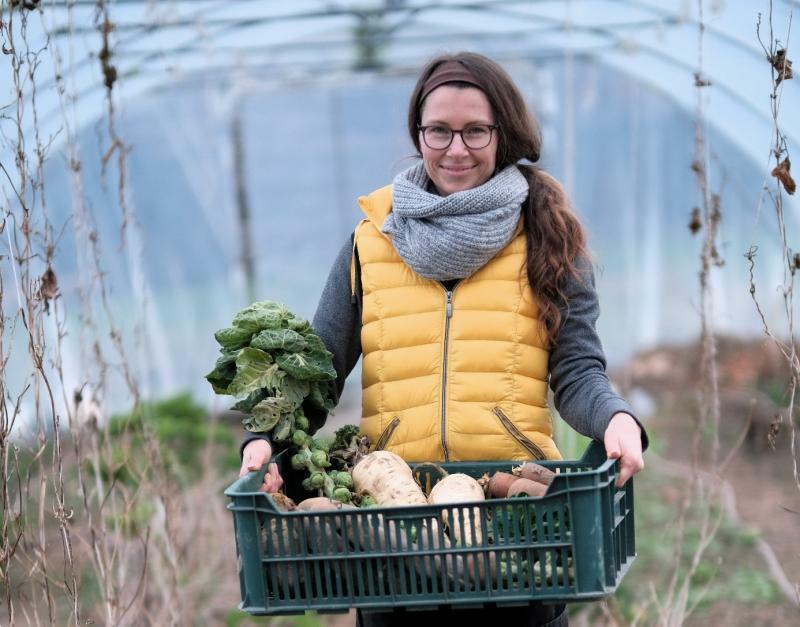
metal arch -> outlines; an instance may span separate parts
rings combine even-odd
[[[485,0],[480,2],[445,3],[437,2],[424,5],[413,5],[399,4],[382,8],[357,9],[353,8],[330,8],[325,11],[315,11],[249,18],[223,18],[213,21],[210,25],[220,27],[213,33],[198,36],[177,48],[147,52],[138,65],[124,71],[125,75],[145,70],[149,61],[159,59],[165,54],[190,54],[233,29],[243,28],[289,20],[299,20],[317,17],[350,15],[359,16],[367,14],[378,15],[405,11],[407,20],[416,15],[438,9],[459,10],[491,10],[498,13],[539,23],[563,24],[563,20],[537,15],[520,14],[507,7],[544,3],[548,0]],[[699,23],[692,18],[678,17],[674,11],[660,10],[638,0],[610,0],[623,5],[632,6],[659,16],[667,25],[679,23]],[[192,17],[182,21],[159,24],[141,24],[124,26],[149,33],[159,30],[197,25],[197,16],[219,7],[218,6],[195,12]],[[578,25],[570,24],[567,30],[594,34],[619,40],[613,31],[625,28],[624,24],[605,26]],[[763,51],[754,46],[747,46],[740,40],[707,24],[706,30],[738,48],[763,59]],[[88,56],[68,69],[80,69],[95,60]],[[96,28],[86,27],[77,29],[70,29],[69,33],[95,32]],[[46,89],[53,86],[54,79],[39,86],[39,89]],[[116,56],[133,56],[119,49],[118,42]],[[403,27],[402,23],[392,27],[389,31],[394,32]],[[124,38],[120,43],[125,44],[135,38]],[[140,3],[145,0],[127,0],[128,3]],[[238,0],[239,4],[258,0]],[[58,36],[58,32],[50,31],[50,36]]]
[[[391,32],[397,33],[412,26],[414,18],[434,10],[449,10],[490,11],[545,26],[530,33],[548,33],[559,32],[586,33],[607,39],[610,43],[592,47],[590,51],[592,58],[602,58],[604,52],[624,49],[625,43],[620,34],[630,28],[641,28],[643,23],[625,23],[600,26],[589,24],[570,24],[563,18],[515,12],[513,7],[543,4],[548,0],[485,0],[470,2],[397,3],[384,6],[359,9],[350,5],[327,5],[327,10],[313,10],[245,19],[227,18],[220,20],[221,27],[211,34],[195,36],[178,48],[143,51],[144,58],[128,67],[119,67],[121,81],[131,81],[152,66],[163,62],[167,55],[171,58],[194,54],[199,46],[208,47],[209,43],[233,29],[288,20],[300,21],[307,18],[342,15],[360,16],[366,13],[374,15],[399,14],[406,16],[391,27]],[[651,24],[665,24],[668,29],[676,25],[699,24],[696,19],[638,0],[607,0],[625,6],[631,6],[656,16]],[[637,40],[636,47],[691,76],[696,68],[656,46]],[[763,50],[745,44],[741,39],[706,24],[706,32],[763,62]],[[767,112],[755,107],[743,97],[741,91],[723,82],[715,81],[715,87],[736,103],[760,118],[768,117]],[[76,103],[106,89],[99,81],[86,84],[73,96]],[[191,14],[195,16],[207,15],[221,9],[229,8],[232,3],[202,0],[203,8]],[[302,64],[311,75],[332,71],[349,69],[339,64],[320,65]],[[399,47],[409,44],[423,43],[433,35],[416,37],[395,37],[390,40]],[[88,56],[63,69],[65,73],[79,71],[96,61],[94,57]],[[270,46],[256,47],[255,53],[269,53],[303,44],[289,42]],[[139,38],[139,34],[123,38],[117,45],[117,56],[121,58],[133,56],[134,52],[126,52],[122,46]],[[148,34],[161,29],[171,27],[170,23],[139,24]],[[152,76],[149,88],[156,88],[167,81],[163,76]],[[529,52],[534,58],[556,54],[552,50],[542,49]],[[503,33],[487,33],[483,39],[492,40],[509,36],[507,31]],[[54,86],[55,78],[36,87],[41,92]],[[350,44],[351,40],[325,43],[328,48]],[[455,39],[467,37],[469,32],[452,32],[448,37]],[[290,63],[279,65],[274,63],[266,67],[277,68],[292,68],[297,66]],[[94,6],[94,0],[86,0],[69,5]],[[572,49],[579,53],[587,46],[569,47],[565,45],[560,50]],[[124,0],[121,4],[142,4],[147,0]],[[395,54],[390,61],[390,67],[401,62],[401,58]],[[55,116],[60,109],[58,106],[41,117]],[[783,4],[793,7],[796,3],[791,0],[784,0]],[[255,2],[260,0],[237,0],[236,4]],[[84,32],[96,32],[96,28],[87,28]],[[437,35],[436,40],[441,41],[442,35]],[[242,49],[234,46],[231,50]]]
[[[509,10],[508,5],[520,5],[522,0],[497,0],[482,2],[469,2],[454,4],[434,3],[422,6],[407,7],[407,18],[438,8],[474,10],[491,10],[511,17],[550,26],[533,32],[566,32],[587,33],[610,39],[611,47],[622,46],[623,42],[618,33],[623,30],[651,25],[698,24],[696,20],[677,17],[674,13],[659,11],[637,0],[613,0],[621,4],[634,6],[656,14],[660,21],[648,23],[624,23],[601,26],[567,24],[561,19],[537,15],[529,15]],[[313,12],[302,15],[298,14],[262,17],[248,20],[222,21],[226,26],[209,35],[199,36],[174,49],[143,52],[144,57],[136,64],[121,71],[121,78],[130,77],[146,70],[151,61],[162,61],[165,54],[179,55],[190,54],[199,49],[194,46],[208,45],[209,41],[234,28],[312,16],[321,16],[325,13]],[[637,41],[638,47],[685,70],[689,76],[696,70],[654,46]],[[763,59],[763,51],[754,47],[746,46],[739,40],[717,30],[709,29],[714,35],[724,39],[730,45]],[[717,86],[727,95],[757,114],[762,114],[739,95],[736,90],[722,83],[716,82]],[[277,50],[293,48],[292,44],[283,43],[271,46],[244,48],[251,52],[271,53]],[[78,96],[78,100],[100,90],[102,86],[96,85],[85,90]],[[359,13],[351,10],[341,10],[328,15],[355,15]],[[325,42],[327,47],[348,45],[349,39],[339,42]],[[118,57],[133,57],[134,52],[119,51]],[[463,38],[468,33],[451,33],[448,38]],[[408,25],[407,21],[392,28],[395,32]],[[370,9],[373,14],[385,14],[384,9]],[[410,42],[408,37],[402,41],[394,40],[401,45]],[[417,41],[423,44],[427,36],[420,36]],[[38,87],[41,91],[51,85],[47,83]],[[500,37],[509,35],[504,33],[486,36]]]

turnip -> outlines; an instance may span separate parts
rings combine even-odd
[[[485,500],[484,492],[479,483],[471,477],[463,473],[449,474],[435,484],[428,498],[428,502],[437,505],[478,501]],[[447,509],[443,513],[444,522],[449,526],[451,533],[451,539],[456,543],[463,543],[466,547],[473,544],[482,545],[482,536],[479,524],[474,524],[479,518],[480,509],[477,507],[460,509],[460,516],[454,511],[453,520],[449,520]],[[463,530],[460,520],[463,516]]]
[[[484,489],[479,481],[463,473],[448,474],[441,470],[445,476],[436,483],[428,497],[429,503],[439,505],[480,501],[485,500]],[[462,546],[484,546],[484,540],[481,528],[480,507],[474,506],[455,509],[451,515],[448,509],[443,510],[442,517],[450,532],[450,537],[454,544]],[[477,580],[490,581],[494,576],[496,565],[494,553],[488,552],[488,573],[484,570],[485,565],[481,554],[456,557],[455,567],[460,574],[466,573]]]

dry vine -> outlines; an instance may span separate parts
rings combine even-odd
[[[793,252],[789,243],[784,211],[784,193],[793,195],[797,186],[791,175],[789,147],[781,128],[779,119],[782,83],[793,78],[791,62],[788,57],[788,47],[791,30],[791,12],[787,29],[785,45],[775,37],[773,21],[773,6],[770,0],[768,18],[769,38],[768,45],[764,43],[761,32],[762,18],[760,13],[756,27],[756,33],[770,68],[772,86],[770,100],[773,140],[768,162],[771,176],[777,180],[773,188],[765,184],[759,199],[759,210],[766,194],[772,205],[779,234],[779,248],[783,263],[783,281],[781,287],[786,327],[782,333],[773,329],[767,321],[764,309],[757,296],[755,273],[757,247],[752,246],[745,255],[749,265],[749,291],[766,334],[779,350],[790,370],[787,395],[788,399],[787,418],[792,459],[792,473],[796,485],[800,490],[800,475],[798,471],[797,422],[795,411],[796,394],[800,380],[800,365],[795,338],[794,290],[796,273],[800,268],[800,253]],[[782,420],[781,415],[771,429],[772,441],[776,437]]]
[[[75,81],[54,38],[46,37],[44,46],[34,50],[28,40],[28,24],[35,19],[46,34],[45,10],[36,3],[0,3],[0,42],[13,79],[14,101],[0,109],[0,122],[13,130],[0,136],[2,155],[13,155],[13,164],[0,163],[3,214],[0,229],[7,252],[0,258],[7,269],[0,276],[0,477],[3,486],[0,495],[0,580],[3,592],[2,624],[59,625],[88,623],[178,625],[189,615],[179,587],[180,564],[187,552],[187,540],[177,534],[175,517],[187,504],[176,500],[177,491],[165,468],[158,440],[143,422],[144,457],[127,430],[111,435],[102,400],[121,378],[135,412],[140,411],[139,373],[130,365],[128,337],[139,338],[141,331],[121,329],[115,322],[97,222],[86,197],[75,114]],[[129,151],[118,132],[114,105],[113,24],[106,1],[97,2],[96,23],[101,42],[98,54],[106,90],[106,120],[110,145],[102,159],[103,171],[116,155],[118,201],[122,212],[120,251],[129,247],[136,225],[126,192],[126,158]],[[56,137],[42,138],[37,109],[37,85],[49,81],[56,88],[61,116],[60,137],[71,175],[72,212],[64,224],[52,225],[46,200],[45,165]],[[77,318],[66,309],[57,274],[60,238],[71,225],[79,270],[80,372],[64,372],[68,320]],[[41,60],[50,54],[55,78],[38,76]],[[155,512],[138,527],[131,524],[144,506]],[[87,602],[86,586],[99,589],[99,603]],[[21,439],[27,423],[36,426],[31,442]],[[129,486],[118,479],[121,468],[134,476]],[[65,5],[71,26],[72,2]]]

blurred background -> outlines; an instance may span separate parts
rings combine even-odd
[[[95,622],[105,624],[353,624],[353,616],[254,619],[241,613],[233,532],[222,489],[236,477],[242,428],[204,379],[218,355],[213,333],[253,300],[276,300],[311,319],[331,263],[361,217],[355,199],[385,184],[416,160],[404,126],[408,98],[421,66],[439,52],[473,50],[501,62],[520,86],[543,130],[542,166],[563,182],[590,236],[602,311],[598,326],[614,382],[631,400],[652,438],[647,471],[637,479],[638,560],[616,595],[606,603],[571,607],[574,624],[791,625],[798,617],[800,490],[795,452],[793,302],[798,203],[790,191],[789,157],[800,136],[800,86],[775,70],[780,49],[789,58],[794,1],[511,0],[59,1],[1,0],[0,27],[4,53],[0,84],[0,276],[2,291],[2,417],[0,443],[4,473],[0,622],[14,624]],[[327,429],[359,419],[361,378],[356,370]],[[558,442],[567,457],[579,457],[587,441],[559,423]]]

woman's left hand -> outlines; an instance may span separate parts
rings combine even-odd
[[[618,412],[612,418],[604,434],[604,443],[608,459],[620,459],[620,471],[616,484],[617,488],[623,486],[630,477],[644,468],[641,439],[641,429],[637,422],[628,413]]]

